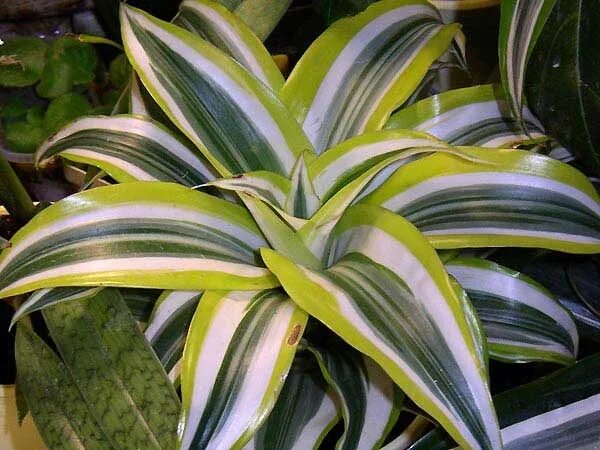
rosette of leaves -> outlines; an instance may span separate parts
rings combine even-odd
[[[130,6],[121,7],[121,28],[125,52],[136,73],[130,92],[131,114],[77,119],[42,144],[35,155],[39,166],[54,155],[101,168],[118,183],[70,196],[42,211],[16,234],[0,258],[0,297],[35,292],[16,313],[15,322],[40,309],[63,360],[36,349],[35,335],[24,332],[17,344],[19,378],[35,374],[42,356],[64,373],[82,412],[47,413],[49,399],[34,385],[23,386],[24,394],[47,442],[56,442],[56,416],[73,426],[71,449],[85,437],[93,448],[170,448],[155,438],[170,423],[180,448],[317,448],[337,421],[344,423],[337,449],[381,448],[408,398],[463,448],[502,449],[501,424],[489,390],[488,359],[573,363],[578,354],[578,331],[571,316],[548,291],[526,276],[479,258],[457,258],[443,250],[494,247],[532,247],[586,255],[600,252],[600,204],[597,192],[583,174],[556,159],[523,150],[500,148],[504,142],[527,142],[518,122],[503,120],[511,115],[496,87],[480,87],[464,98],[457,93],[413,105],[416,116],[393,112],[411,96],[431,67],[460,38],[458,24],[443,24],[434,6],[421,0],[381,0],[355,16],[336,21],[311,46],[285,81],[261,41],[235,14],[211,0],[185,0],[171,24]],[[123,341],[107,337],[114,286],[162,289],[144,333],[168,375],[181,389],[180,424],[157,420],[162,411],[140,397],[124,403],[129,391],[148,395],[149,381],[124,375]],[[111,382],[102,386],[124,406],[116,411],[97,400],[104,397],[88,379],[96,374],[92,356],[79,363],[85,345],[92,346]],[[590,401],[592,411],[578,426],[592,423],[599,405]],[[455,146],[425,131],[442,136],[461,136]],[[166,393],[154,366],[148,376]],[[158,108],[169,121],[162,125],[152,113]],[[548,139],[538,126],[539,139]]]

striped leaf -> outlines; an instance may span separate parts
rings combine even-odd
[[[458,24],[443,25],[436,9],[424,0],[384,0],[375,3],[363,12],[353,17],[339,20],[314,42],[295,67],[282,91],[282,98],[302,126],[318,153],[348,138],[382,128],[392,112],[404,103],[426,74],[429,67],[450,45],[458,30]]]
[[[88,286],[107,285],[186,290],[201,290],[226,286],[243,290],[274,287],[277,281],[266,269],[255,266],[256,250],[267,245],[249,214],[241,206],[170,183],[138,182],[99,188],[74,195],[58,202],[41,212],[15,235],[11,241],[12,245],[0,255],[0,296],[5,297],[37,289],[60,286]]]
[[[329,254],[332,267],[326,271],[315,271],[299,266],[268,248],[260,250],[264,260],[296,303],[335,332],[349,344],[373,359],[416,404],[434,417],[465,448],[500,448],[499,432],[487,384],[487,374],[472,326],[465,315],[464,308],[437,255],[420,233],[403,218],[379,208],[361,205],[350,207],[334,231],[334,241]]]
[[[549,448],[560,450],[575,449],[594,449],[600,439],[600,429],[597,425],[600,415],[600,355],[596,354],[530,383],[511,389],[493,397],[502,427],[501,431],[505,449],[510,450],[530,449],[537,450],[545,450]],[[424,436],[410,450],[444,450],[456,447],[452,439],[438,428]]]
[[[64,288],[42,289],[35,292],[16,310],[11,319],[10,329],[22,318],[33,312],[38,311],[61,302],[87,298],[96,295],[102,288],[97,287],[91,288],[74,287],[76,288]]]
[[[489,352],[492,357],[510,362],[526,362],[539,360],[568,364],[574,362],[578,348],[578,335],[575,323],[567,311],[561,306],[550,292],[530,278],[497,264],[477,258],[459,258],[451,261],[445,265],[446,269],[461,285],[467,292],[482,322],[487,339]]]
[[[439,10],[448,10],[452,11],[459,10],[468,10],[481,9],[490,7],[495,6],[500,4],[501,0],[429,0],[432,4],[436,6]]]
[[[205,159],[161,124],[146,117],[127,115],[108,116],[92,116],[76,120],[52,136],[39,147],[36,153],[36,165],[43,165],[53,156],[58,155],[69,160],[98,167],[119,182],[142,181],[166,181],[179,183],[190,187],[200,185],[215,178],[214,170]]]
[[[179,27],[159,20],[135,8],[122,5],[121,12],[122,35],[125,49],[129,59],[146,88],[172,121],[201,151],[222,176],[257,170],[267,170],[288,176],[297,158],[302,151],[311,149],[311,145],[297,123],[281,103],[267,87],[221,51],[202,39]]]
[[[430,422],[422,416],[416,416],[408,426],[404,430],[401,434],[381,448],[381,450],[403,450],[408,448],[423,435],[425,431],[429,428]]]
[[[369,358],[347,346],[337,345],[330,345],[329,339],[327,347],[319,346],[309,346],[308,348],[316,357],[324,377],[336,393],[341,402],[343,419],[345,424],[345,431],[336,445],[336,449],[345,450],[363,449],[368,450],[379,449],[398,418],[404,394],[396,388],[394,383],[382,369]]]
[[[174,381],[179,375],[180,368],[178,364],[182,357],[187,332],[200,297],[202,293],[197,291],[164,291],[162,295],[158,298],[147,326],[144,333],[146,338],[149,342],[171,380]]]
[[[403,166],[379,188],[364,199],[365,203],[382,206],[403,216],[419,228],[436,248],[487,247],[511,246],[516,247],[536,247],[575,253],[595,253],[600,251],[600,205],[596,191],[584,175],[569,166],[547,157],[520,150],[495,150],[463,147],[463,151],[479,159],[470,161],[453,155],[438,153]]]
[[[519,123],[513,118],[501,88],[494,85],[480,85],[445,92],[429,97],[393,114],[384,128],[389,129],[412,129],[432,134],[442,140],[454,145],[468,145],[485,147],[508,148],[524,143],[529,143],[533,140],[546,140],[543,127],[527,107],[523,111],[523,120],[528,133],[523,132]]]
[[[24,396],[37,428],[45,443],[50,448],[60,450],[113,450],[118,448],[112,446],[104,432],[97,423],[67,369],[54,352],[34,333],[23,325],[18,325],[16,335],[15,354],[19,380],[19,387]]]
[[[129,288],[122,288],[119,289],[121,296],[127,305],[135,319],[141,326],[144,329],[149,320],[155,304],[162,291],[155,289]]]
[[[273,59],[258,37],[252,32],[244,22],[222,5],[212,0],[184,0],[179,7],[179,12],[173,21],[173,23],[184,28],[205,39],[237,61],[267,86],[276,93],[280,91],[284,84],[284,79]]]
[[[524,78],[528,60],[539,36],[557,0],[502,0],[499,41],[499,60],[502,83],[510,105],[512,114],[521,122],[522,118]]]
[[[338,412],[338,400],[335,393],[327,384],[322,375],[314,358],[305,352],[297,354],[275,405],[268,418],[249,443],[245,446],[243,450],[279,450],[283,449],[298,450],[317,450],[328,433],[339,420],[340,416]]]
[[[307,163],[303,153],[299,158],[292,172],[290,189],[285,206],[286,211],[295,217],[308,219],[317,211],[320,205],[320,199],[316,192],[309,176]]]
[[[43,315],[50,334],[92,414],[106,434],[112,446],[117,449],[171,449],[175,443],[180,402],[162,367],[138,327],[117,289],[104,289],[92,298],[60,303],[44,310]]]
[[[221,178],[205,184],[208,186],[213,186],[225,190],[236,192],[242,192],[263,201],[272,207],[277,209],[283,211],[290,189],[290,180],[276,173],[265,171],[256,171],[241,174],[228,178]]]
[[[281,291],[239,292],[209,291],[203,295],[193,319],[185,346],[181,379],[183,410],[180,426],[180,449],[211,448],[215,449],[242,448],[251,438],[273,407],[287,375],[307,320],[307,315],[297,307]]]
[[[265,41],[275,27],[283,16],[292,2],[292,0],[217,0],[230,10],[245,23],[258,36],[261,41]]]
[[[449,148],[446,144],[429,135],[405,130],[391,130],[368,133],[347,140],[333,147],[312,161],[309,166],[309,175],[316,193],[323,203],[328,200],[351,181],[384,159],[400,151],[415,148],[426,148],[430,149]]]

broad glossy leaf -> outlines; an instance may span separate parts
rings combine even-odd
[[[212,448],[240,448],[247,443],[274,406],[277,396],[283,385],[307,321],[307,314],[294,305],[284,293],[279,291],[241,292],[209,291],[203,295],[193,319],[185,346],[181,380],[183,407],[179,440],[181,449]]]
[[[15,235],[11,241],[12,245],[0,255],[0,296],[4,297],[41,288],[64,286],[90,286],[105,285],[187,290],[200,290],[227,286],[240,290],[275,287],[277,282],[266,269],[255,266],[256,250],[267,245],[249,214],[240,206],[175,184],[152,182],[134,182],[94,189],[68,197],[42,211]]]
[[[521,122],[522,121],[523,89],[525,73],[528,61],[534,47],[548,17],[557,0],[502,0],[501,7],[500,32],[499,39],[499,60],[502,83],[511,107],[512,114]]]
[[[300,450],[317,450],[327,434],[340,419],[338,400],[334,391],[327,385],[316,362],[312,356],[306,352],[297,354],[275,405],[268,418],[251,440],[243,450],[279,450],[283,449]]]
[[[379,449],[398,418],[404,394],[398,390],[389,376],[372,360],[346,345],[331,345],[333,340],[328,340],[328,346],[309,346],[308,348],[316,357],[325,378],[334,390],[341,402],[343,419],[345,424],[345,431],[336,445],[336,449],[344,450],[365,449]]]
[[[434,250],[417,230],[401,217],[381,209],[368,206],[355,206],[349,209],[335,228],[330,254],[330,268],[326,271],[313,271],[298,265],[271,250],[261,249],[263,259],[296,303],[335,332],[348,343],[377,362],[403,391],[416,403],[442,424],[466,448],[499,448],[499,432],[488,389],[486,368],[471,324],[465,315],[464,306]]]
[[[179,376],[179,363],[182,357],[185,341],[190,324],[202,292],[194,291],[165,291],[157,300],[148,324],[144,332],[146,338],[152,347],[172,382]]]
[[[265,41],[285,13],[293,0],[217,0],[222,4],[226,6],[230,10],[253,30],[260,40]]]
[[[382,128],[392,112],[406,100],[424,77],[430,65],[448,48],[458,30],[458,25],[443,25],[436,9],[426,2],[419,0],[384,0],[374,4],[356,16],[340,20],[334,24],[313,43],[295,67],[282,90],[282,98],[294,116],[299,121],[318,153],[348,138]]]
[[[600,113],[599,59],[592,56],[600,53],[600,43],[596,37],[596,31],[600,25],[597,1],[559,0],[549,17],[529,62],[525,80],[526,95],[530,106],[550,133],[580,158],[585,167],[597,174],[600,173],[600,131],[598,123],[594,118]]]
[[[17,330],[15,348],[15,353],[19,377],[19,385],[26,398],[28,407],[33,417],[38,430],[46,444],[52,449],[65,450],[99,450],[118,449],[112,446],[105,433],[97,423],[67,369],[56,354],[34,333],[23,325],[18,325]]]
[[[43,315],[51,336],[93,416],[105,432],[113,447],[120,449],[171,449],[175,443],[180,402],[174,389],[155,355],[137,325],[117,289],[105,289],[91,298],[59,303],[44,310]]]
[[[470,161],[453,155],[438,153],[405,165],[363,201],[369,204],[380,205],[405,217],[424,233],[437,249],[471,247],[536,247],[575,253],[595,253],[600,251],[600,205],[596,191],[584,175],[571,167],[551,158],[525,151],[471,148],[463,148],[464,152],[479,159]]]
[[[526,106],[523,111],[523,118],[527,131],[527,135],[522,131],[519,123],[512,117],[509,106],[500,87],[493,85],[481,85],[444,92],[420,101],[393,114],[384,128],[389,129],[412,129],[431,134],[453,145],[469,145],[486,147],[509,148],[535,139],[540,140],[545,138],[543,127]]]
[[[445,264],[446,269],[461,285],[467,292],[482,323],[491,357],[512,362],[524,362],[540,360],[568,364],[573,362],[577,355],[579,339],[575,323],[568,312],[558,303],[553,294],[530,278],[502,266],[482,259],[472,258],[457,258]]]
[[[180,5],[178,14],[172,22],[198,35],[228,54],[275,92],[279,92],[284,84],[284,79],[273,59],[258,37],[250,30],[244,22],[222,5],[212,0],[185,0]]]
[[[124,5],[121,9],[121,18],[124,46],[129,59],[146,88],[172,121],[203,153],[220,174],[224,176],[256,170],[268,170],[288,176],[297,158],[302,151],[311,150],[311,145],[299,126],[271,90],[220,50],[193,34],[174,25],[158,20],[139,10]]]
[[[72,161],[97,166],[120,183],[132,181],[165,181],[174,182],[191,187],[205,183],[215,178],[215,172],[202,155],[159,123],[148,118],[130,115],[118,115],[114,116],[91,116],[76,120],[51,137],[39,147],[36,153],[36,164],[43,165],[53,156],[58,155]]]

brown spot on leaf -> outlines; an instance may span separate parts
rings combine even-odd
[[[301,325],[297,324],[293,327],[292,331],[287,340],[287,344],[292,346],[298,343],[300,335],[302,329]]]

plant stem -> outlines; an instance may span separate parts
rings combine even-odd
[[[35,208],[32,200],[14,171],[10,165],[0,152],[0,200],[4,205],[10,214],[17,220],[26,221],[30,219],[35,213]]]

